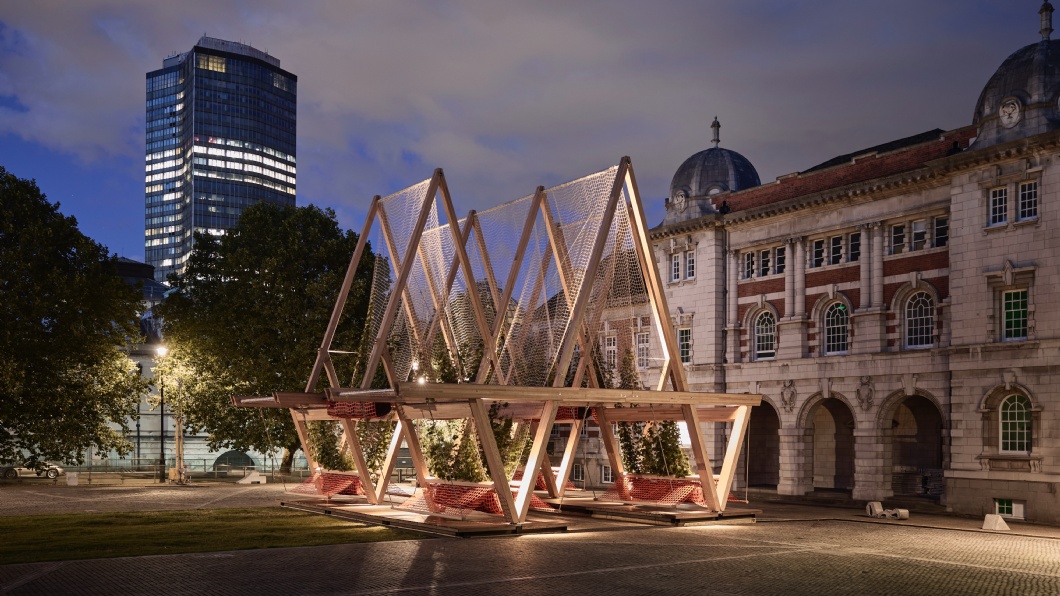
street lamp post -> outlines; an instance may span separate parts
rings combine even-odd
[[[165,421],[164,382],[163,374],[160,369],[159,374],[160,417],[160,482],[166,482],[165,436],[166,434]],[[157,346],[156,351],[157,355],[161,358],[167,354],[168,350],[165,346]]]

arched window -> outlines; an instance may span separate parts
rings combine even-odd
[[[826,308],[824,318],[824,354],[830,354],[845,353],[848,349],[848,329],[849,317],[846,305],[841,302],[834,302]]]
[[[934,343],[935,313],[935,305],[933,299],[927,292],[919,291],[911,296],[906,304],[905,315],[905,344],[907,348],[918,348],[931,347]]]
[[[1029,399],[1022,395],[1014,394],[1005,398],[1002,402],[999,409],[1000,433],[1000,452],[1019,452],[1026,453],[1031,450],[1031,405]]]
[[[754,328],[754,338],[755,360],[765,360],[775,358],[777,341],[776,330],[776,320],[774,316],[771,312],[767,311],[762,313],[755,319]]]

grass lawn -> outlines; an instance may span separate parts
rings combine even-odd
[[[422,539],[420,535],[337,520],[331,517],[277,508],[185,510],[127,513],[98,513],[0,517],[0,564],[116,557],[367,542],[408,539]]]

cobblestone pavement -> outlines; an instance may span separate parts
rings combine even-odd
[[[689,590],[724,594],[1060,594],[1060,528],[1020,525],[1009,534],[974,531],[982,521],[940,516],[917,516],[904,522],[870,523],[855,510],[762,503],[764,511],[759,524],[678,528],[576,523],[572,533],[501,538],[408,540],[394,542],[12,565],[0,567],[0,593],[23,594],[476,594],[671,594]],[[47,510],[66,502],[67,509],[128,510],[275,505],[282,487],[208,485],[201,487],[142,487],[135,489],[48,490],[38,487],[0,487],[0,515],[20,514],[34,499]]]

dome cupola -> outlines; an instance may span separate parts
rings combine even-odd
[[[971,148],[975,149],[1015,140],[1054,130],[1060,129],[1060,41],[1051,41],[1053,6],[1046,0],[1039,9],[1041,41],[1025,46],[1009,56],[988,81],[977,102],[972,123],[978,127],[977,137]]]
[[[719,194],[747,189],[761,184],[759,176],[751,162],[738,152],[720,148],[720,124],[716,116],[711,126],[713,132],[712,147],[694,154],[683,162],[672,179],[664,224],[691,219],[718,212],[719,205],[714,205],[711,198]]]

